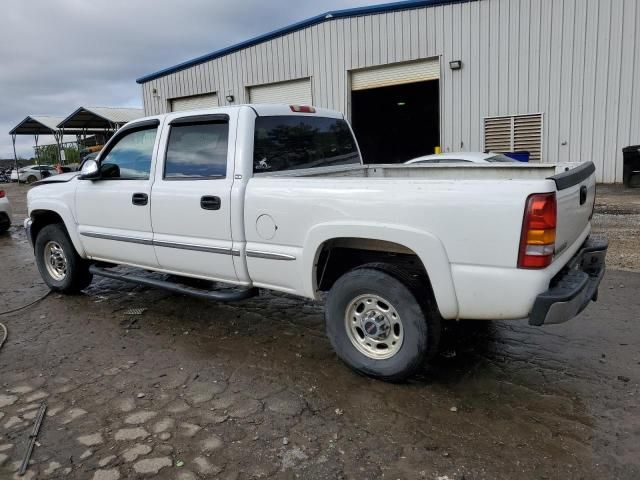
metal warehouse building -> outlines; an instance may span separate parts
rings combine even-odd
[[[640,3],[636,0],[426,0],[410,1],[330,12],[138,79],[142,87],[145,114],[221,105],[270,102],[308,104],[340,110],[351,120],[367,163],[398,162],[434,151],[437,145],[443,150],[530,151],[532,161],[555,162],[594,160],[600,182],[622,182],[622,147],[640,143]]]

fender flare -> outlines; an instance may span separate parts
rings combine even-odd
[[[309,298],[316,298],[315,266],[323,244],[330,240],[341,238],[357,238],[392,242],[403,246],[414,252],[422,262],[429,276],[437,306],[443,318],[448,319],[456,319],[458,315],[458,304],[450,264],[447,253],[440,239],[429,233],[401,225],[385,224],[376,224],[353,222],[332,222],[314,226],[308,233],[305,240],[301,265],[304,291]]]
[[[33,213],[37,211],[49,211],[55,213],[62,218],[65,227],[74,247],[81,258],[86,258],[86,254],[77,229],[76,227],[77,223],[70,208],[65,203],[51,199],[36,199],[29,202],[29,216],[33,222],[34,220]]]

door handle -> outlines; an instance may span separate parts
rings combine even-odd
[[[134,193],[132,196],[132,204],[135,205],[142,206],[147,205],[148,201],[148,195],[145,193]]]
[[[580,187],[580,198],[579,203],[580,201],[580,205],[582,205],[586,202],[587,198],[588,191],[586,185],[585,187],[584,185]]]
[[[219,210],[221,206],[221,201],[220,197],[216,196],[202,196],[200,200],[200,205],[202,209],[209,210]]]

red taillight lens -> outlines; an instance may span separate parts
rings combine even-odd
[[[290,109],[294,112],[301,113],[316,113],[316,112],[315,108],[311,106],[297,105],[290,105]]]
[[[4,198],[5,196],[5,192],[4,190],[0,190],[0,198]]]
[[[555,247],[557,219],[557,205],[555,193],[532,194],[527,198],[521,236],[518,263],[518,268],[544,268],[552,263]]]

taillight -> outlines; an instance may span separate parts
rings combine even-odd
[[[4,198],[5,196],[5,192],[4,190],[0,190],[0,198]]]
[[[544,268],[551,264],[554,256],[556,235],[557,217],[557,205],[555,193],[531,194],[527,200],[525,210],[521,236],[518,261],[518,268]]]
[[[311,106],[297,105],[290,105],[290,109],[294,112],[301,113],[316,113],[316,112],[315,108]]]

